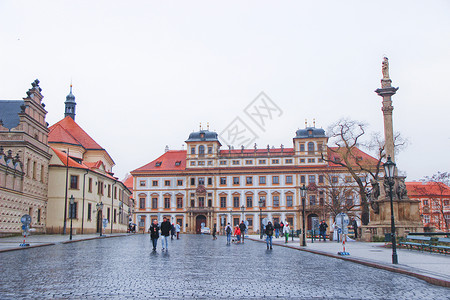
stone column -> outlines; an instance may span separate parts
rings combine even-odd
[[[388,59],[385,57],[383,61],[382,68],[383,78],[381,81],[381,88],[374,91],[383,98],[382,109],[384,120],[385,149],[386,155],[391,156],[391,160],[395,163],[394,148],[393,120],[392,115],[393,109],[391,97],[395,94],[399,87],[396,88],[391,86],[392,81],[389,77]]]

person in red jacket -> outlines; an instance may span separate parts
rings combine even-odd
[[[239,226],[236,226],[235,228],[234,235],[235,235],[237,239],[237,243],[240,243],[240,239],[241,233]]]

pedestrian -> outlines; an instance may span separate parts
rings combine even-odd
[[[266,240],[267,249],[272,249],[272,240],[274,228],[271,222],[269,221],[265,228]]]
[[[217,239],[216,235],[217,229],[216,224],[214,224],[213,228],[212,237],[213,235],[213,240]]]
[[[175,226],[177,240],[179,239],[179,235],[181,230],[181,227],[179,223],[178,222]]]
[[[156,220],[154,220],[149,229],[151,241],[152,241],[153,251],[156,251],[157,243],[159,236],[159,229],[160,229],[158,225]]]
[[[283,232],[285,236],[285,243],[288,243],[288,241],[290,229],[288,222],[286,222],[283,227]]]
[[[323,241],[326,242],[326,231],[328,226],[325,221],[326,220],[322,220],[321,224],[319,226],[319,242],[323,236]]]
[[[358,237],[358,226],[357,222],[354,217],[352,217],[352,221],[351,225],[352,225],[354,232],[354,236],[356,240]]]
[[[337,241],[337,242],[339,241],[338,234],[338,228],[339,228],[336,224],[334,221],[331,227],[333,228],[333,241]]]
[[[247,228],[243,220],[242,220],[240,224],[239,225],[240,230],[242,239],[242,243],[244,243],[244,239],[246,228]]]
[[[238,225],[236,225],[234,233],[235,237],[236,235],[237,243],[240,243],[241,231]]]
[[[227,244],[228,246],[231,242],[231,239],[232,229],[230,225],[230,223],[228,223],[228,224],[225,229],[225,230],[227,237]]]
[[[170,234],[171,229],[172,225],[171,224],[167,219],[165,216],[163,219],[163,221],[161,224],[162,246],[162,250],[168,250],[168,237]]]
[[[284,224],[281,220],[280,225],[280,232],[282,236],[284,234],[283,227],[284,229]]]
[[[173,222],[171,225],[171,240],[173,240],[176,233],[175,225]]]
[[[280,229],[280,225],[278,221],[276,219],[273,226],[275,230],[275,238],[279,238]]]

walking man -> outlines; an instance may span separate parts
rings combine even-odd
[[[271,222],[269,221],[265,228],[266,239],[267,249],[272,249],[272,240],[274,228]]]
[[[319,242],[323,236],[323,241],[326,242],[326,231],[328,226],[325,221],[326,220],[322,220],[322,221],[319,227]]]
[[[216,224],[214,224],[212,233],[213,239],[213,240],[217,239],[216,235],[217,231],[217,227]]]
[[[274,223],[273,228],[274,226],[275,232],[275,237],[278,238],[279,238],[280,229],[280,225],[278,221],[276,220]]]
[[[243,220],[242,220],[240,224],[239,225],[240,230],[242,239],[242,243],[244,243],[244,239],[246,228],[247,228]]]
[[[175,225],[176,224],[172,224],[171,227],[171,240],[173,240],[176,232]]]
[[[159,227],[156,220],[154,220],[149,229],[150,233],[150,237],[152,242],[153,250],[154,251],[156,251],[157,243],[159,236]]]
[[[166,217],[165,218],[164,216],[163,221],[161,224],[162,246],[162,250],[168,250],[168,237],[169,237],[172,226],[170,222],[168,221]]]
[[[231,239],[232,229],[230,225],[230,223],[228,223],[228,224],[225,229],[225,230],[227,237],[227,244],[228,246],[231,242]]]
[[[175,227],[176,231],[177,240],[179,239],[179,235],[181,230],[181,227],[179,223],[177,223]]]

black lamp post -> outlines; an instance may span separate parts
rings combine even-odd
[[[305,222],[305,201],[307,190],[307,189],[304,184],[303,185],[300,189],[302,201],[302,242],[301,246],[306,246],[306,241]]]
[[[260,212],[260,239],[264,238],[263,237],[263,233],[262,218],[262,209],[264,202],[261,198],[258,203],[259,204]]]
[[[70,207],[69,211],[70,223],[70,240],[72,240],[72,221],[74,217],[74,197],[72,194],[70,197]]]
[[[242,221],[244,221],[244,215],[245,207],[243,204],[241,207],[242,217]]]
[[[100,232],[100,236],[102,236],[102,232],[103,220],[103,212],[102,214],[103,207],[103,203],[101,202],[96,204],[97,212],[101,211],[99,228]]]
[[[394,264],[398,264],[398,259],[396,249],[396,239],[394,215],[393,202],[392,188],[394,184],[394,177],[396,164],[392,161],[390,156],[388,156],[387,160],[384,164],[383,166],[385,171],[385,177],[387,178],[389,186],[390,203],[391,213],[391,230],[392,252],[393,250],[392,257],[392,263]]]

